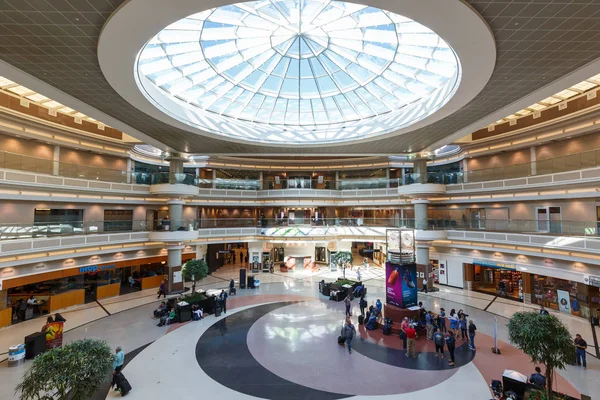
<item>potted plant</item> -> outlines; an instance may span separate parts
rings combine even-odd
[[[49,350],[37,356],[34,360],[31,368],[24,374],[23,379],[17,386],[15,392],[20,400],[86,400],[92,397],[102,384],[108,381],[112,368],[114,355],[107,343],[103,341],[90,339],[84,339],[75,341],[67,345]]]
[[[192,293],[194,293],[196,286],[196,282],[201,280],[207,276],[209,269],[207,264],[204,260],[200,259],[194,259],[186,262],[182,267],[182,275],[185,280],[192,282]]]
[[[562,369],[573,360],[575,353],[575,347],[569,330],[559,319],[552,315],[542,315],[536,312],[517,312],[510,319],[508,325],[509,341],[530,357],[533,363],[543,364],[545,368],[546,388],[546,399],[551,400],[556,398],[553,393],[552,386],[554,379],[554,373],[556,369]]]

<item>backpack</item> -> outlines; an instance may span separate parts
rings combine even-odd
[[[439,346],[444,344],[444,339],[443,335],[439,333],[435,333],[433,337],[434,339],[434,343]]]

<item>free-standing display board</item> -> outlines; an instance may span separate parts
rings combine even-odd
[[[402,308],[412,307],[417,305],[417,285],[416,264],[412,263],[408,264],[398,264],[390,262],[386,262],[386,303]]]

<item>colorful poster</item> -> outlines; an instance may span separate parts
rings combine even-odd
[[[559,307],[559,311],[561,312],[570,314],[571,313],[570,302],[569,292],[561,290],[557,290],[558,301]]]
[[[416,264],[406,264],[402,265],[388,262],[386,264],[386,303],[402,308],[407,308],[417,305],[417,279]]]
[[[63,336],[63,322],[54,322],[45,325],[43,330],[46,336],[46,349],[50,349],[62,346]]]

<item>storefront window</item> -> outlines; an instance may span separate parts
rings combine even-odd
[[[473,264],[473,278],[472,289],[478,291],[488,293],[495,295],[499,295],[519,301],[523,301],[522,286],[522,276],[521,272],[506,268],[495,267]]]
[[[576,282],[555,278],[536,275],[532,275],[531,279],[532,289],[532,303],[545,306],[545,307],[567,313],[588,318],[590,314],[588,302],[587,287]]]

